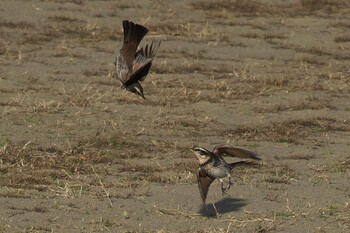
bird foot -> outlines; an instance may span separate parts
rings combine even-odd
[[[222,187],[221,190],[222,192],[222,196],[228,195],[227,194],[228,189],[229,191],[229,187],[224,188],[226,187]]]
[[[227,192],[233,184],[233,182],[229,181],[228,186],[226,187],[223,186],[223,183],[221,187],[222,194],[223,196],[227,194]]]
[[[230,179],[228,185],[227,190],[231,189],[229,188],[235,183],[231,182],[231,181]]]
[[[222,188],[221,190],[222,192],[222,196],[223,196],[227,194],[226,190],[228,190],[226,188]]]

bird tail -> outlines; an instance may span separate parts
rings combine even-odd
[[[133,23],[133,22],[126,20],[124,20],[123,23],[124,39],[124,43],[126,43],[130,42],[134,43],[138,46],[143,38],[148,32],[148,29],[141,25]]]
[[[231,171],[234,167],[241,166],[247,166],[245,165],[252,166],[256,166],[260,165],[260,164],[254,161],[237,161],[239,162],[230,163],[229,165],[231,169]]]

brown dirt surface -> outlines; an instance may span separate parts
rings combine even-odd
[[[1,0],[0,5],[0,119],[0,232],[350,232],[350,153],[350,66],[350,2],[345,0],[254,0],[136,1],[88,0]],[[114,72],[114,61],[122,42],[122,19],[128,19],[146,26],[150,31],[142,43],[162,39],[162,45],[149,75],[143,83],[147,100],[121,89]],[[194,146],[210,148],[223,142],[254,151],[263,157],[263,164],[253,167],[237,168],[233,173],[234,185],[225,197],[221,195],[219,182],[215,181],[209,190],[207,211],[202,207],[195,176],[199,163],[187,148]]]

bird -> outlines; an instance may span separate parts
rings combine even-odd
[[[196,175],[198,184],[199,191],[202,199],[203,205],[206,205],[206,199],[209,188],[212,182],[216,179],[221,183],[221,187],[222,195],[226,194],[226,191],[230,189],[231,185],[234,185],[231,181],[231,172],[233,168],[239,165],[257,165],[257,163],[250,161],[242,161],[231,163],[226,162],[223,157],[226,156],[235,157],[244,159],[261,160],[261,159],[256,153],[240,148],[227,145],[218,145],[214,147],[213,151],[210,151],[204,148],[200,147],[193,147],[189,149],[195,154],[199,161],[199,168]],[[225,189],[223,178],[228,177],[228,185]]]
[[[140,83],[140,81],[144,81],[150,70],[152,62],[156,55],[158,48],[160,47],[161,41],[153,42],[149,45],[148,44],[143,48],[138,48],[141,41],[148,32],[147,28],[141,25],[127,20],[123,20],[123,31],[124,35],[123,40],[123,44],[116,58],[115,63],[117,77],[120,81],[123,88],[131,92],[140,96],[145,99],[143,88]]]

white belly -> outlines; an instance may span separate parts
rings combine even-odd
[[[230,176],[230,170],[227,168],[211,168],[210,171],[210,175],[217,178],[223,178],[228,176],[229,174]]]

